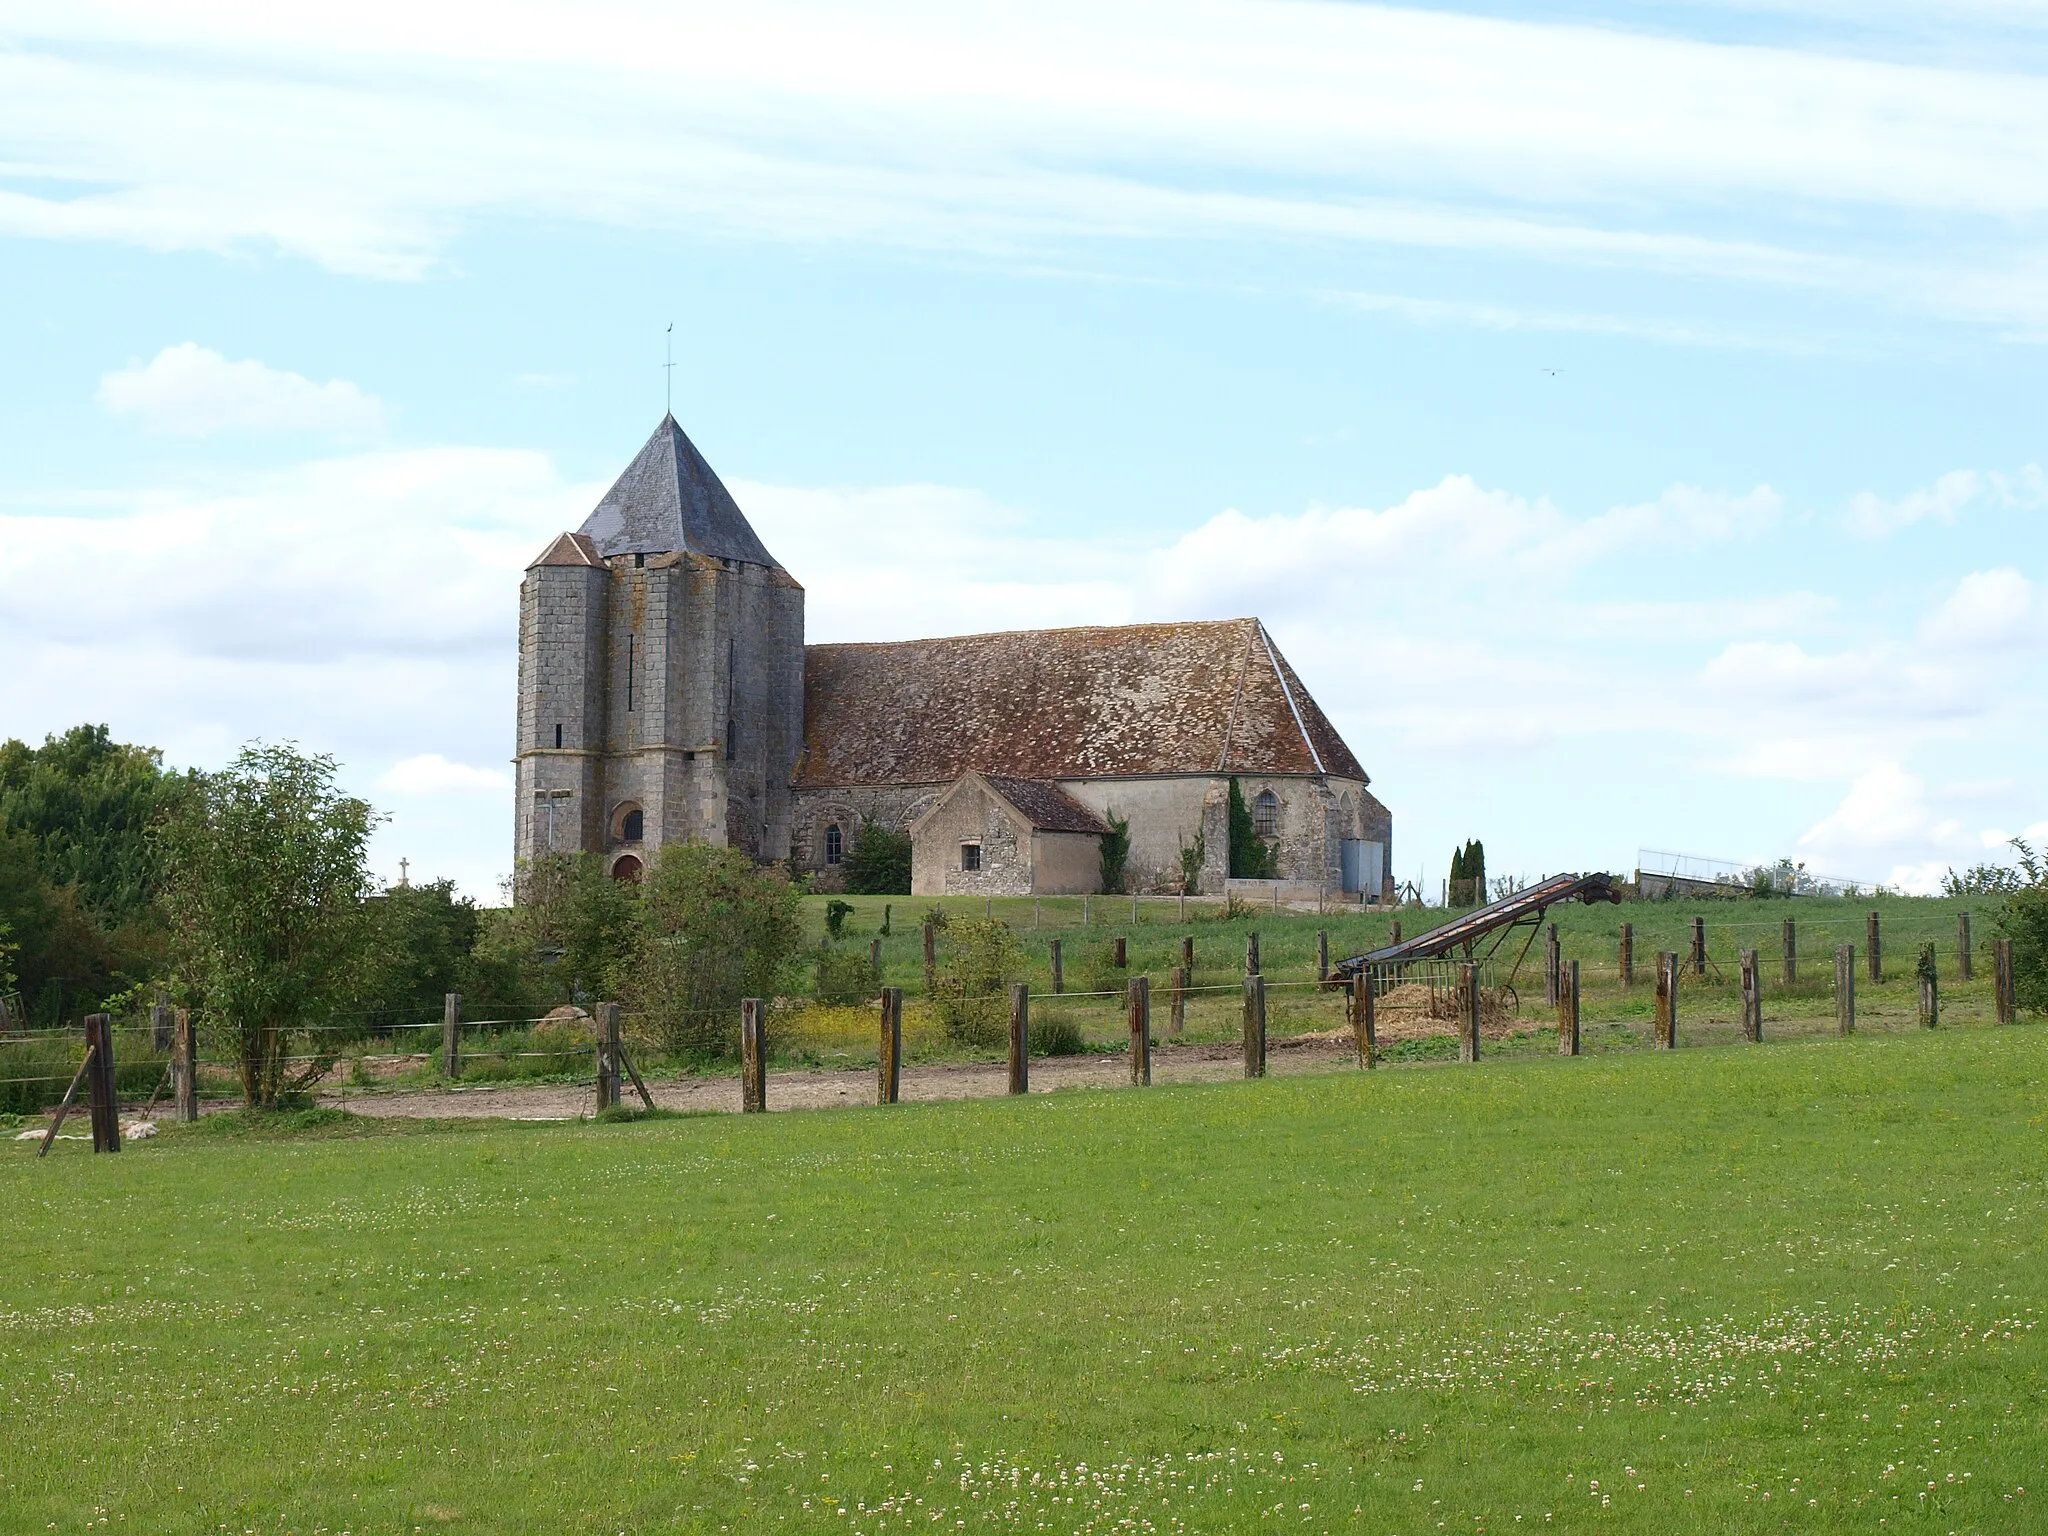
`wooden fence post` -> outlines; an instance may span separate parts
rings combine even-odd
[[[1920,1027],[1931,1029],[1938,1025],[1939,1009],[1935,957],[1936,946],[1931,941],[1922,946],[1916,973],[1918,982],[1918,1013]]]
[[[1329,980],[1329,951],[1328,934],[1326,930],[1318,930],[1316,936],[1317,977],[1319,985]]]
[[[1580,1008],[1580,962],[1574,959],[1563,963],[1560,983],[1559,1012],[1559,1054],[1567,1056],[1581,1055]]]
[[[1090,904],[1090,895],[1083,894],[1082,926],[1086,927],[1091,925]]]
[[[596,1108],[599,1113],[619,1105],[622,1099],[620,1053],[620,1007],[616,1002],[599,1002],[596,1008],[597,1043]]]
[[[151,1048],[153,1052],[162,1053],[169,1051],[173,1043],[171,1012],[168,995],[160,990],[149,1010],[151,1037]]]
[[[1785,918],[1782,925],[1782,981],[1787,986],[1796,984],[1798,972],[1796,925],[1794,919]]]
[[[1676,995],[1679,977],[1679,958],[1676,952],[1659,951],[1656,956],[1656,1007],[1652,1046],[1657,1049],[1671,1049],[1675,1047],[1677,1005]]]
[[[765,1011],[763,1000],[758,998],[743,998],[741,1006],[742,1088],[742,1113],[766,1112]]]
[[[1130,1073],[1132,1086],[1149,1086],[1151,1081],[1151,1047],[1149,1001],[1149,977],[1137,976],[1127,982],[1127,1005],[1130,1040]]]
[[[1113,966],[1118,969],[1126,969],[1128,962],[1126,937],[1118,936],[1113,942]]]
[[[1390,920],[1389,935],[1389,945],[1402,943],[1402,926],[1399,918]]]
[[[1618,963],[1621,985],[1625,988],[1633,985],[1633,925],[1629,922],[1622,922],[1620,926],[1619,939]]]
[[[922,960],[926,993],[934,991],[936,976],[936,963],[935,932],[933,923],[927,919],[922,925],[921,933],[922,943]]]
[[[190,1009],[179,1008],[174,1010],[172,1060],[174,1119],[180,1123],[192,1123],[200,1119],[196,1077],[196,1045]]]
[[[1009,1045],[1007,1092],[1013,1095],[1028,1094],[1029,1026],[1029,989],[1027,983],[1015,982],[1010,987]]]
[[[1855,1003],[1854,998],[1855,982],[1854,945],[1844,944],[1837,946],[1835,968],[1836,1027],[1839,1037],[1854,1033]]]
[[[1052,994],[1057,995],[1063,994],[1062,953],[1061,941],[1056,938],[1050,941],[1049,948],[1050,980]]]
[[[880,997],[880,1012],[877,1079],[878,1105],[890,1105],[900,1102],[902,988],[884,987]]]
[[[1367,966],[1352,977],[1353,1026],[1356,1034],[1356,1047],[1361,1064],[1367,1070],[1375,1069],[1377,1064],[1376,1019],[1376,1000],[1372,967]]]
[[[1191,984],[1195,961],[1195,941],[1193,935],[1185,935],[1182,940],[1181,947],[1181,965],[1187,972]]]
[[[1257,975],[1261,973],[1259,946],[1259,936],[1255,931],[1248,935],[1246,962],[1246,975]]]
[[[878,937],[871,940],[870,951],[870,968],[875,979],[878,983],[883,975],[882,960],[882,940]]]
[[[1480,1059],[1481,988],[1478,964],[1470,962],[1459,964],[1457,997],[1460,1016],[1460,1062],[1475,1063]]]
[[[1705,928],[1705,920],[1703,916],[1695,916],[1692,920],[1692,934],[1691,963],[1695,976],[1705,976],[1707,967],[1707,954]]]
[[[86,1016],[85,1037],[90,1065],[87,1075],[90,1120],[94,1152],[119,1152],[121,1148],[114,1066],[111,1015],[102,1013]]]
[[[1544,975],[1547,1006],[1556,1007],[1559,1001],[1561,950],[1556,923],[1550,923],[1548,929],[1544,954]]]
[[[443,1037],[442,1042],[442,1068],[444,1075],[451,1081],[459,1076],[460,1056],[461,994],[451,992],[444,995]]]
[[[1995,939],[1992,945],[1995,1020],[1999,1025],[2015,1024],[2017,1016],[2016,994],[2011,941],[2007,939]]]
[[[1266,1003],[1263,977],[1254,973],[1245,977],[1243,984],[1243,1035],[1244,1069],[1246,1078],[1262,1078],[1266,1073]]]
[[[1867,916],[1867,961],[1868,979],[1873,983],[1882,983],[1880,913],[1873,909]]]
[[[1176,967],[1172,973],[1170,999],[1169,1036],[1180,1036],[1185,1024],[1186,993],[1189,985],[1189,970],[1185,967]]]
[[[1761,1043],[1762,1014],[1759,952],[1753,948],[1740,950],[1740,973],[1742,1028],[1743,1037],[1753,1043]]]
[[[1971,938],[1971,917],[1968,911],[1957,913],[1956,951],[1957,955],[1957,977],[1960,982],[1970,982],[1973,978],[1973,958]]]

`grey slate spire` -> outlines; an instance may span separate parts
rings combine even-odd
[[[674,419],[668,415],[579,529],[594,542],[601,556],[682,551],[778,568],[726,488]]]

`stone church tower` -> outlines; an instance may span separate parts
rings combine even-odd
[[[669,415],[577,532],[563,534],[528,568],[521,589],[515,849],[522,863],[547,852],[598,852],[616,877],[636,879],[657,847],[693,840],[736,847],[763,861],[787,857],[792,841],[791,782],[803,736],[804,591],[766,550],[715,473]]]

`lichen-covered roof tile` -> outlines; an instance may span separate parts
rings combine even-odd
[[[1219,772],[1313,774],[1365,779],[1363,770],[1255,620],[1237,620],[1025,631],[877,644],[813,645],[806,649],[806,742],[797,782],[803,787],[946,783],[967,771],[1037,780]]]

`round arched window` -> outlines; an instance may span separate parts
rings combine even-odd
[[[825,827],[823,839],[824,863],[828,866],[838,866],[842,861],[844,848],[842,827],[835,822]]]
[[[1258,836],[1266,838],[1276,838],[1279,834],[1279,802],[1276,795],[1269,789],[1261,792],[1254,801],[1252,810],[1254,829]]]
[[[636,807],[627,811],[621,821],[621,841],[628,843],[638,843],[643,840],[644,826],[643,810]]]

